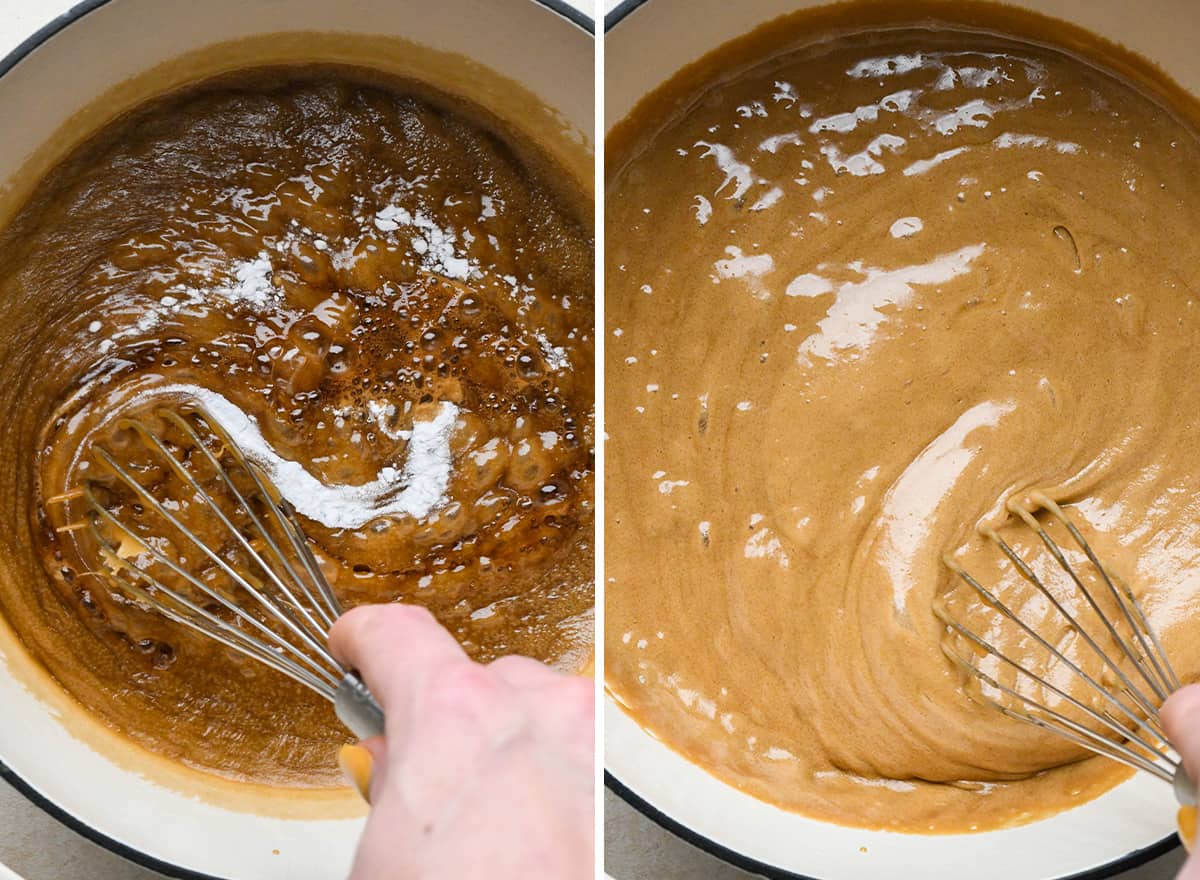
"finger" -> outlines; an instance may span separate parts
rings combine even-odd
[[[1176,880],[1200,880],[1200,857],[1193,855],[1187,862],[1179,875]]]
[[[465,653],[454,639],[425,608],[410,605],[388,604],[363,606],[351,610],[336,621],[329,635],[329,649],[340,661],[360,674],[387,714],[390,708],[402,708],[409,700],[415,687],[434,669],[446,663],[464,660]]]
[[[595,718],[594,679],[561,672],[529,658],[510,654],[493,662],[487,667],[519,692],[535,719],[534,725],[540,737],[565,749],[568,755],[591,766],[594,756],[594,732]]]
[[[1200,780],[1200,685],[1189,685],[1172,694],[1163,706],[1161,713],[1163,724],[1172,744],[1182,757],[1185,768],[1193,780]]]
[[[595,755],[595,706],[594,681],[580,676],[564,676],[554,689],[543,692],[543,698],[539,700],[539,712],[543,733],[552,742],[560,744],[573,759],[592,767]]]
[[[373,737],[359,743],[360,747],[366,750],[370,758],[370,773],[367,799],[369,803],[375,803],[386,785],[387,777],[390,764],[387,741],[382,737]]]
[[[556,683],[561,674],[540,662],[528,657],[517,655],[508,655],[490,662],[487,666],[509,685],[522,689],[543,687]]]

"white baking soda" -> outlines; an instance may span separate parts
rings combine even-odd
[[[407,515],[419,519],[424,518],[444,502],[452,470],[450,440],[458,420],[459,408],[451,402],[442,402],[436,416],[430,421],[414,421],[407,449],[407,457],[402,467],[384,466],[373,481],[357,485],[327,485],[307,471],[300,463],[280,456],[263,436],[255,419],[220,394],[196,385],[173,384],[146,391],[134,398],[133,403],[152,397],[182,397],[199,403],[223,428],[251,461],[261,467],[283,496],[302,515],[333,529],[356,529],[379,517]]]

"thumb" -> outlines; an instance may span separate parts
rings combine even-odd
[[[1172,744],[1182,757],[1184,766],[1192,780],[1200,780],[1200,685],[1193,684],[1185,687],[1171,695],[1163,706],[1161,712],[1161,718],[1167,734]],[[1200,880],[1199,873],[1196,880]]]
[[[331,653],[350,668],[357,670],[388,716],[404,709],[422,680],[434,669],[446,663],[465,659],[466,655],[452,635],[442,627],[426,609],[411,605],[387,604],[360,606],[349,611],[335,622],[328,637]]]

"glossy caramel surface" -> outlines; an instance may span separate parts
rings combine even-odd
[[[610,141],[606,247],[606,681],[614,698],[654,735],[731,785],[784,808],[846,825],[952,833],[1028,821],[1095,797],[1128,773],[969,699],[965,677],[944,655],[935,599],[985,627],[995,617],[961,594],[941,555],[952,552],[982,576],[1015,577],[974,531],[980,521],[1002,525],[1005,499],[1041,489],[1068,506],[1104,559],[1134,585],[1184,679],[1200,674],[1200,532],[1194,524],[1200,477],[1195,466],[1200,275],[1200,145],[1187,108],[1166,108],[1143,87],[1068,52],[948,22],[898,21],[865,31],[849,6],[806,31],[803,16],[758,43],[759,53],[719,51],[641,106]],[[993,635],[1018,656],[1029,646],[997,630]],[[1020,551],[1036,552],[1036,540],[1014,533]]]

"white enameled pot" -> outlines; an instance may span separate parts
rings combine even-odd
[[[157,0],[87,0],[34,35],[0,63],[0,223],[18,205],[41,173],[77,141],[124,109],[164,89],[228,69],[275,62],[336,61],[363,64],[414,77],[477,102],[542,143],[591,190],[594,96],[591,21],[562,0],[213,0],[186,3]],[[240,880],[327,880],[346,875],[366,811],[346,795],[290,793],[218,781],[153,758],[86,717],[29,660],[0,619],[0,774],[42,807],[93,840],[144,865],[177,877]]]
[[[730,862],[773,878],[818,878],[822,880],[905,880],[909,878],[970,878],[974,880],[1051,880],[1111,877],[1175,847],[1175,805],[1169,787],[1144,774],[1079,807],[1025,826],[974,834],[924,836],[840,827],[784,811],[755,799],[716,779],[645,732],[609,698],[605,704],[605,767],[608,786],[642,812],[680,836]],[[819,0],[627,0],[607,15],[605,41],[605,128],[622,121],[638,101],[692,61],[778,17],[821,4]],[[1182,87],[1200,96],[1200,4],[1192,0],[1085,0],[1011,0],[1007,3],[1071,23],[1125,47],[1160,66]]]

